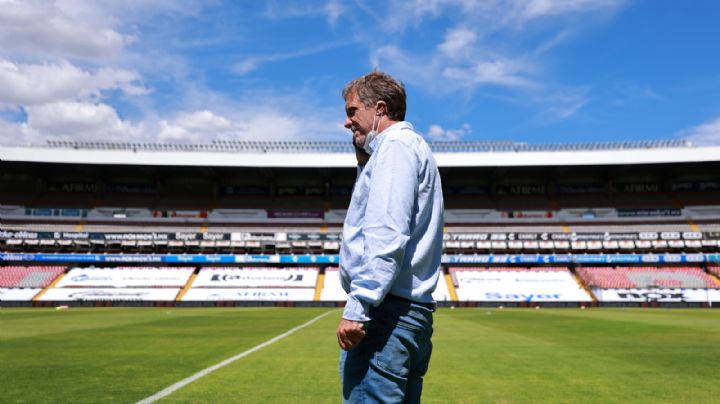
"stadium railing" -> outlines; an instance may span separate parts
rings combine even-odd
[[[348,142],[340,141],[255,141],[233,140],[215,140],[210,143],[202,144],[136,143],[74,141],[55,140],[48,140],[46,145],[33,147],[43,147],[82,150],[98,150],[157,151],[263,153],[354,153],[352,147]],[[642,141],[602,142],[567,144],[532,144],[507,141],[430,141],[429,144],[434,152],[550,152],[573,151],[595,151],[682,148],[693,147],[688,140],[656,140]]]

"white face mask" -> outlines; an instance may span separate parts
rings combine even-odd
[[[375,115],[371,129],[371,130],[367,135],[364,143],[363,148],[368,155],[372,154],[372,150],[370,147],[370,143],[376,138],[378,134],[379,120],[378,115]],[[376,124],[376,120],[377,122],[377,127]]]

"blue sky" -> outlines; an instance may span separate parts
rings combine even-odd
[[[720,143],[720,2],[712,0],[516,0],[312,1],[0,0],[0,141],[4,144],[43,144],[47,139],[150,142],[208,142],[215,139],[348,140],[350,135],[343,127],[343,103],[339,93],[347,81],[375,68],[389,72],[405,83],[408,91],[408,120],[430,140],[508,140],[533,143],[562,143],[686,138],[700,145]]]

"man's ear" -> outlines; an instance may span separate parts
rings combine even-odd
[[[376,115],[380,116],[385,115],[387,115],[387,104],[383,101],[378,101],[376,105]]]

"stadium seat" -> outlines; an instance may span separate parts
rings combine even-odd
[[[65,271],[65,267],[58,266],[48,267],[35,267],[8,266],[4,267],[0,267],[0,287],[5,288],[43,288],[48,286],[56,278]]]
[[[702,289],[707,288],[716,289],[720,287],[709,275],[697,267],[582,267],[577,269],[578,274],[587,285],[593,288],[611,289],[660,288],[681,288]]]

